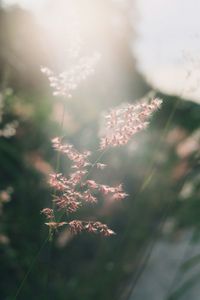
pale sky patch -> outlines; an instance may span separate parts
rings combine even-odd
[[[138,67],[152,85],[160,90],[171,94],[175,94],[190,98],[200,103],[200,88],[198,88],[200,79],[200,20],[199,16],[200,8],[200,0],[135,0],[139,14],[139,20],[137,27],[138,38],[135,49],[136,56],[138,60]]]

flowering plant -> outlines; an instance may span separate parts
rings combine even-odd
[[[51,232],[63,226],[68,226],[71,232],[75,234],[85,231],[95,233],[99,232],[105,236],[113,235],[114,231],[108,228],[108,226],[99,222],[93,221],[70,220],[66,221],[56,220],[56,211],[62,211],[62,216],[76,212],[84,203],[97,203],[99,193],[116,201],[126,198],[128,195],[124,192],[122,184],[115,186],[110,186],[96,182],[94,178],[90,178],[92,168],[97,168],[101,170],[108,166],[97,161],[94,163],[90,162],[91,151],[85,151],[81,153],[70,144],[64,144],[62,138],[57,137],[52,140],[53,148],[67,157],[71,162],[71,171],[67,177],[62,174],[57,169],[55,173],[50,174],[49,184],[55,191],[52,201],[52,208],[44,208],[42,212],[48,220],[45,224],[49,227]],[[149,102],[144,99],[135,104],[124,104],[111,110],[104,115],[100,141],[100,150],[106,151],[110,147],[120,146],[127,144],[134,134],[146,128],[149,120],[151,116],[156,110],[160,108],[162,101],[156,98]],[[42,72],[47,75],[50,85],[53,89],[53,95],[63,97],[68,99],[72,97],[73,91],[77,89],[80,83],[94,72],[94,68],[99,58],[99,54],[95,54],[90,57],[79,57],[76,52],[76,57],[77,61],[70,67],[68,71],[64,71],[57,75],[51,70],[45,67],[40,68]]]

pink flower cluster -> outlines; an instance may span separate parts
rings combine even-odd
[[[49,79],[50,85],[54,90],[53,95],[56,96],[65,96],[69,98],[73,97],[72,96],[72,92],[77,89],[78,85],[94,72],[94,68],[98,61],[100,57],[101,56],[97,53],[90,57],[81,57],[78,62],[67,71],[65,71],[57,75],[55,75],[53,71],[46,67],[41,67],[41,72],[47,75],[48,79]]]
[[[114,200],[123,200],[128,195],[124,192],[121,184],[114,187],[98,183],[92,179],[88,179],[90,168],[95,166],[101,170],[107,166],[99,163],[94,164],[90,163],[89,158],[91,153],[88,151],[81,153],[75,149],[71,144],[62,144],[60,138],[55,138],[53,141],[53,146],[57,151],[61,152],[68,157],[72,163],[71,167],[72,171],[67,178],[61,174],[51,174],[50,177],[49,183],[57,192],[54,196],[53,201],[58,211],[62,211],[66,214],[74,213],[85,203],[95,203],[98,201],[97,197],[99,193],[105,196],[109,195]],[[83,231],[94,232],[94,233],[99,232],[106,236],[108,236],[115,233],[105,225],[99,222],[90,222],[75,220],[68,222],[56,222],[55,219],[54,210],[50,208],[44,208],[42,212],[50,222],[46,223],[50,228],[56,229],[64,225],[68,225],[70,230],[74,233],[78,233]]]
[[[68,225],[70,230],[72,234],[76,234],[80,233],[84,231],[90,233],[100,233],[104,236],[109,236],[115,234],[111,229],[109,229],[107,225],[100,222],[84,221],[77,220],[73,220],[70,222],[52,222],[44,223],[52,229],[54,229],[54,230],[65,225]]]
[[[109,113],[104,116],[103,133],[100,144],[101,150],[109,146],[117,146],[127,144],[131,137],[136,133],[146,128],[148,124],[149,119],[154,112],[160,108],[162,100],[156,98],[152,99],[150,103],[142,101],[135,104],[128,104],[112,109]]]
[[[66,222],[56,220],[56,211],[61,211],[68,216],[76,212],[84,203],[88,203],[92,204],[98,202],[98,196],[102,195],[113,200],[121,200],[128,196],[124,191],[121,184],[114,187],[98,183],[90,177],[90,170],[95,167],[102,171],[107,165],[97,162],[93,164],[89,159],[91,153],[88,151],[81,153],[75,149],[71,144],[62,144],[61,138],[54,138],[52,142],[55,150],[60,152],[68,158],[71,162],[71,172],[67,177],[60,173],[54,173],[50,175],[49,183],[52,188],[56,191],[53,197],[53,208],[45,208],[41,211],[46,217],[48,221],[46,224],[52,230],[56,230],[62,226],[66,225],[73,234],[76,234],[84,231],[92,233],[100,233],[105,236],[109,236],[115,234],[112,230],[108,228],[106,224],[95,221],[70,220]],[[143,101],[133,104],[126,104],[111,110],[108,114],[104,116],[104,121],[102,135],[99,148],[104,149],[111,146],[115,146],[127,144],[134,134],[146,128],[148,124],[149,119],[154,112],[160,108],[162,102],[158,97],[149,102]],[[99,54],[95,54],[90,57],[80,57],[80,45],[81,41],[79,31],[76,31],[76,37],[75,41],[69,49],[72,55],[76,60],[68,70],[57,75],[51,70],[45,67],[40,68],[42,72],[47,75],[50,85],[54,90],[53,94],[56,96],[71,98],[74,90],[76,90],[82,81],[83,81],[94,72],[94,67],[99,59]]]

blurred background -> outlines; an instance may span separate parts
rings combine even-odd
[[[199,84],[200,76],[199,1],[175,0],[56,0],[0,0],[0,191],[0,299],[13,299],[126,300],[140,300],[199,299],[200,291],[200,153],[200,93]],[[49,232],[44,224],[45,220],[40,211],[51,204],[51,191],[47,183],[49,174],[56,168],[56,154],[51,147],[51,139],[61,134],[61,121],[63,100],[53,96],[47,79],[40,71],[41,66],[46,66],[58,73],[66,70],[71,64],[71,46],[76,60],[76,50],[84,56],[90,56],[97,52],[102,55],[93,75],[83,82],[66,103],[67,109],[64,125],[65,139],[81,150],[88,149],[94,152],[99,146],[99,128],[101,116],[104,111],[125,102],[133,103],[143,97],[149,98],[157,96],[163,99],[162,108],[152,118],[148,129],[135,136],[126,147],[110,149],[100,161],[110,166],[99,179],[111,185],[122,182],[129,197],[120,203],[102,201],[96,206],[83,208],[75,217],[80,219],[92,216],[108,224],[118,234],[109,238],[86,234],[73,236],[66,230],[61,231],[52,242],[45,242]],[[67,173],[68,166],[63,157],[60,171]]]

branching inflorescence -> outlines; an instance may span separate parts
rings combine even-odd
[[[49,183],[57,192],[54,197],[53,201],[55,204],[58,211],[63,211],[67,214],[76,212],[84,203],[88,203],[92,204],[97,202],[97,198],[99,194],[108,196],[115,200],[120,200],[128,196],[124,192],[121,184],[117,186],[113,187],[104,184],[100,184],[93,180],[88,178],[90,174],[90,169],[95,167],[102,170],[106,165],[98,163],[92,164],[89,160],[90,153],[89,151],[82,153],[78,152],[71,144],[62,144],[60,138],[55,138],[52,142],[55,149],[67,156],[72,163],[71,168],[73,170],[70,174],[68,178],[59,173],[59,174],[54,173],[50,175]],[[46,208],[41,212],[51,221],[45,224],[54,229],[67,224],[72,233],[78,233],[82,231],[92,232],[94,233],[99,232],[106,236],[114,234],[115,233],[104,224],[97,222],[74,220],[67,222],[55,222],[54,209]]]
[[[67,225],[69,229],[74,235],[84,231],[92,233],[100,233],[105,236],[109,236],[115,234],[113,230],[109,229],[107,225],[97,221],[90,221],[72,220],[66,221],[56,220],[57,212],[62,212],[62,216],[69,216],[77,211],[85,203],[95,204],[100,196],[108,197],[116,201],[124,199],[128,196],[123,190],[122,184],[113,187],[96,182],[93,178],[89,178],[91,174],[90,170],[96,167],[102,171],[107,165],[97,162],[93,164],[89,160],[91,153],[88,151],[81,153],[75,149],[73,145],[69,144],[63,144],[61,138],[55,138],[52,140],[53,148],[67,157],[71,162],[71,171],[68,176],[56,172],[50,175],[49,185],[54,189],[53,203],[52,208],[45,208],[41,211],[47,218],[46,224],[51,231]],[[105,151],[105,148],[119,146],[127,144],[133,135],[147,127],[149,119],[154,112],[160,108],[162,102],[159,98],[154,98],[150,102],[143,100],[135,104],[125,104],[112,110],[104,116],[103,128],[100,143],[100,149]],[[93,73],[96,64],[99,58],[99,54],[95,54],[91,57],[77,57],[77,62],[67,71],[65,71],[56,76],[53,71],[45,67],[41,67],[41,71],[47,75],[51,86],[54,90],[53,95],[71,98],[74,90],[76,90],[80,83]]]
[[[88,203],[92,204],[97,202],[100,194],[107,197],[108,196],[114,200],[121,200],[128,196],[123,190],[122,184],[114,187],[98,183],[91,178],[88,178],[90,174],[90,169],[95,167],[101,170],[105,168],[106,165],[98,162],[94,164],[91,163],[89,159],[91,153],[88,151],[81,153],[75,149],[73,145],[69,144],[62,144],[61,138],[56,138],[52,140],[53,148],[63,154],[72,162],[71,167],[72,172],[70,173],[68,178],[60,173],[54,173],[50,175],[49,185],[57,191],[53,198],[54,205],[58,211],[61,211],[68,215],[77,211],[84,203]],[[160,106],[162,101],[156,98],[149,103],[143,101],[135,105],[126,104],[128,105],[112,110],[109,114],[105,116],[105,134],[101,141],[101,149],[108,147],[127,144],[133,135],[147,126],[147,122],[154,111],[156,111]],[[100,232],[106,237],[115,233],[105,225],[99,222],[74,220],[67,222],[56,222],[54,209],[46,208],[41,211],[49,221],[46,224],[52,229],[56,229],[65,225],[67,225],[74,235],[83,231],[94,233]]]
[[[101,56],[97,53],[90,57],[83,57],[79,58],[77,63],[71,67],[68,71],[61,72],[60,74],[56,75],[55,75],[53,71],[48,68],[44,67],[41,68],[41,71],[45,74],[46,74],[49,80],[50,85],[54,90],[53,95],[56,96],[63,96],[69,98],[73,97],[72,96],[72,92],[78,88],[79,84],[83,81],[90,75],[94,72],[95,65],[96,65],[100,57]]]
[[[155,98],[149,103],[143,100],[135,104],[126,104],[113,109],[109,113],[104,116],[103,132],[101,140],[101,145],[99,146],[103,149],[109,146],[116,146],[123,145],[127,144],[132,136],[138,132],[144,129],[148,126],[149,119],[154,112],[160,108],[162,102],[159,98]]]

